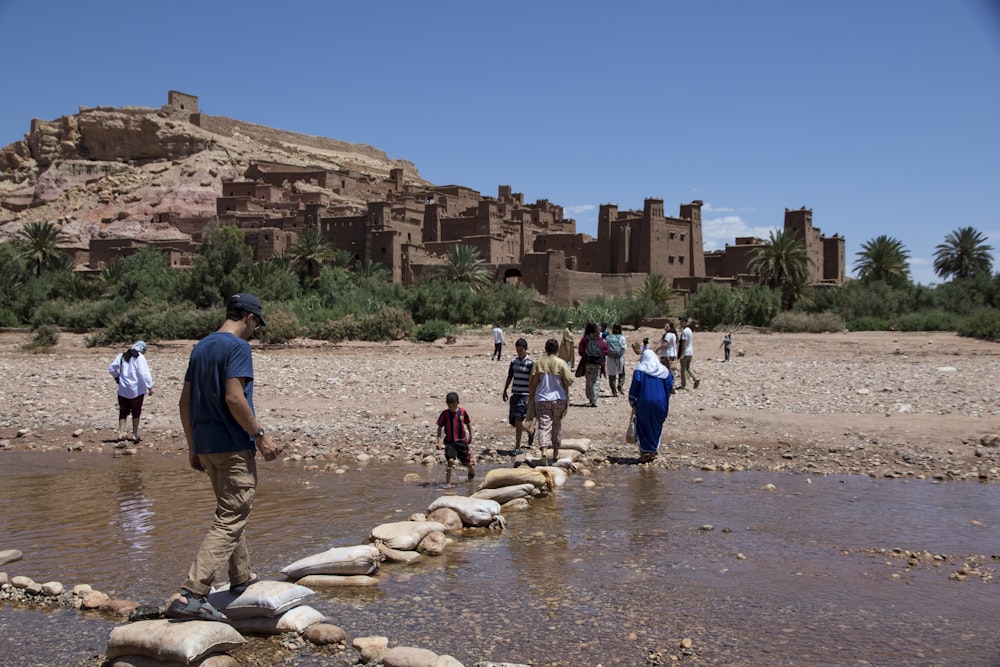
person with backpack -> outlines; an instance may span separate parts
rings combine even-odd
[[[606,365],[608,378],[611,391],[614,397],[624,394],[623,390],[625,378],[625,351],[627,347],[627,342],[622,332],[621,324],[615,323],[612,327],[612,332],[606,339],[608,350]]]
[[[118,402],[119,406],[118,441],[130,439],[135,443],[141,442],[140,419],[145,396],[152,396],[154,383],[144,354],[148,345],[142,340],[133,343],[127,350],[116,356],[108,369],[109,374],[114,378],[118,386]],[[128,415],[132,416],[132,438],[127,437],[126,426]]]
[[[599,329],[596,322],[591,321],[586,324],[584,335],[581,339],[578,348],[580,356],[580,365],[584,367],[584,374],[586,378],[586,391],[590,407],[597,407],[600,390],[599,386],[601,377],[606,375],[606,359],[608,352],[607,342],[601,338]]]

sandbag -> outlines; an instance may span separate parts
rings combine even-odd
[[[314,594],[312,590],[294,583],[282,581],[261,581],[250,586],[241,594],[237,596],[225,588],[211,592],[208,597],[210,602],[230,619],[254,617],[274,617],[302,604],[305,599]]]
[[[184,664],[182,663],[168,663],[145,656],[135,655],[120,656],[109,663],[112,667],[168,667],[172,664]],[[229,655],[224,653],[211,654],[194,662],[190,663],[190,667],[239,667],[239,663],[236,659]]]
[[[553,487],[550,477],[543,471],[530,468],[495,468],[488,472],[478,489],[482,490],[529,483],[541,490],[551,491]]]
[[[297,579],[309,574],[350,575],[369,575],[378,571],[381,556],[377,548],[371,545],[356,545],[358,546],[336,547],[328,550],[296,561],[279,570],[290,579]]]
[[[583,453],[588,453],[591,441],[590,439],[584,438],[575,439],[563,438],[560,444],[560,453],[564,450],[574,450]]]
[[[550,475],[553,483],[556,488],[562,487],[567,481],[569,476],[566,470],[561,467],[555,466],[540,466],[534,469],[536,470],[543,471]]]
[[[237,629],[243,632],[258,634],[279,634],[287,632],[301,633],[310,626],[325,621],[325,616],[315,609],[309,606],[303,605],[294,608],[276,617],[261,617],[230,619],[230,623]]]
[[[409,564],[417,562],[424,559],[424,555],[414,550],[401,550],[392,548],[383,543],[378,543],[377,545],[380,551],[386,560],[391,562],[398,563]]]
[[[226,652],[237,648],[247,642],[232,625],[211,621],[194,620],[178,623],[165,618],[131,623],[111,629],[105,657],[110,661],[121,656],[139,655],[154,658],[164,662],[190,664],[210,654]]]
[[[426,534],[435,530],[443,532],[447,530],[446,525],[432,521],[418,522],[404,521],[386,523],[375,527],[371,532],[368,540],[377,544],[381,543],[395,550],[414,550]]]
[[[380,582],[380,578],[364,575],[333,575],[315,574],[313,575],[308,575],[299,580],[300,585],[308,586],[314,588],[341,587],[350,587],[354,586],[361,587],[378,585]]]
[[[510,500],[532,496],[537,490],[533,484],[527,483],[490,489],[482,489],[472,494],[472,498],[481,498],[493,500],[502,505]]]
[[[488,526],[492,524],[500,513],[500,506],[498,502],[493,500],[454,495],[447,495],[437,498],[428,508],[429,513],[439,508],[445,507],[455,510],[461,517],[464,525],[471,526]]]

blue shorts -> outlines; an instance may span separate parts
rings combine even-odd
[[[523,420],[527,417],[528,398],[528,394],[512,394],[509,400],[509,423],[512,427],[516,425],[516,420]]]

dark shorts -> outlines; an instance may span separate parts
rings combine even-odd
[[[126,419],[131,413],[132,419],[139,419],[141,414],[142,407],[145,395],[143,394],[131,399],[118,395],[119,411],[119,419]]]
[[[527,417],[528,398],[528,394],[512,394],[509,401],[509,425],[515,426],[517,420],[523,420]]]
[[[445,442],[445,460],[458,459],[463,465],[468,466],[471,460],[469,445],[466,443]]]

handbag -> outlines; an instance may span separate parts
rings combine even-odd
[[[625,439],[626,443],[632,444],[636,444],[636,419],[634,411],[631,416],[629,422],[626,432]]]
[[[584,377],[586,374],[586,363],[582,358],[578,364],[575,373],[575,377]]]

